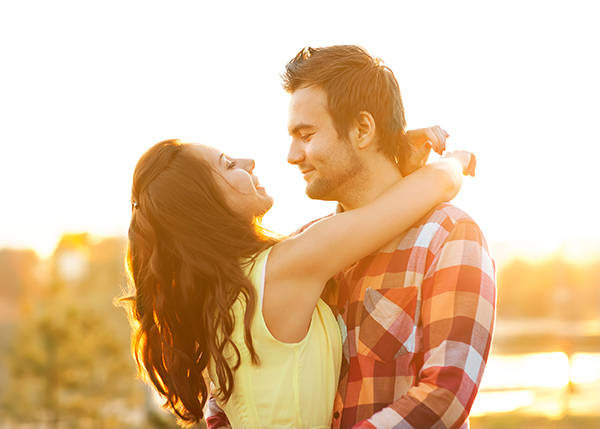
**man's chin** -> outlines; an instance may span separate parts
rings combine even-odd
[[[334,201],[336,199],[332,195],[331,190],[317,183],[313,182],[307,185],[305,191],[306,195],[311,199],[318,200],[330,201]]]

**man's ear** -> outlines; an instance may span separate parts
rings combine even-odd
[[[376,124],[374,119],[370,113],[366,111],[361,111],[357,117],[354,121],[354,128],[353,133],[356,140],[357,147],[360,149],[365,149],[374,141],[376,129]]]

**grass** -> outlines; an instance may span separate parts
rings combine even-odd
[[[561,419],[554,420],[543,417],[523,415],[512,413],[511,414],[470,417],[471,429],[600,429],[600,416],[567,416]]]

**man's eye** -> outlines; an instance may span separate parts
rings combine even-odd
[[[305,141],[309,141],[313,134],[311,133],[312,134],[301,135],[301,140],[307,142]]]

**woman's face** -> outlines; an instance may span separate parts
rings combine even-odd
[[[223,192],[231,208],[243,217],[250,219],[265,214],[273,205],[273,198],[266,193],[265,188],[260,185],[258,179],[253,173],[255,162],[251,159],[240,159],[229,157],[215,148],[200,144],[194,144],[194,150],[214,167],[216,182]]]

